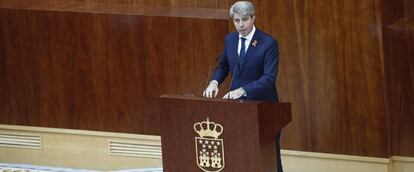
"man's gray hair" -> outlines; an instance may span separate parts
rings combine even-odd
[[[242,16],[249,16],[253,17],[255,14],[255,8],[254,4],[248,1],[237,1],[239,2],[234,3],[229,10],[229,14],[232,19],[234,16],[234,14],[238,14]]]

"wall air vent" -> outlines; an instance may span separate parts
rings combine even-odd
[[[4,131],[0,132],[0,147],[11,147],[18,148],[37,149],[42,149],[42,139],[41,134],[25,133],[13,133],[3,132]]]
[[[162,158],[161,153],[161,145],[159,144],[150,143],[142,142],[132,142],[116,141],[110,140],[109,143],[109,151],[111,155],[126,156],[132,156],[148,158]]]

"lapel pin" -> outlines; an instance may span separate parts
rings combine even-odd
[[[258,42],[257,40],[254,40],[252,44],[255,48]]]

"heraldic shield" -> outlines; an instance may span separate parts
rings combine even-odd
[[[199,135],[199,137],[195,137],[196,159],[197,164],[200,169],[206,172],[217,172],[221,171],[224,167],[225,163],[224,158],[224,143],[223,139],[217,139],[222,134],[223,130],[222,125],[214,123],[215,122],[210,122],[207,117],[207,121],[198,122],[194,124],[194,128],[195,132]]]

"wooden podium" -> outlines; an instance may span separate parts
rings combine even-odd
[[[190,96],[164,95],[159,98],[160,103],[161,127],[161,140],[162,146],[163,168],[165,172],[187,172],[208,171],[243,172],[276,172],[275,136],[277,132],[291,121],[291,107],[290,103],[284,103],[251,101],[212,99]]]

